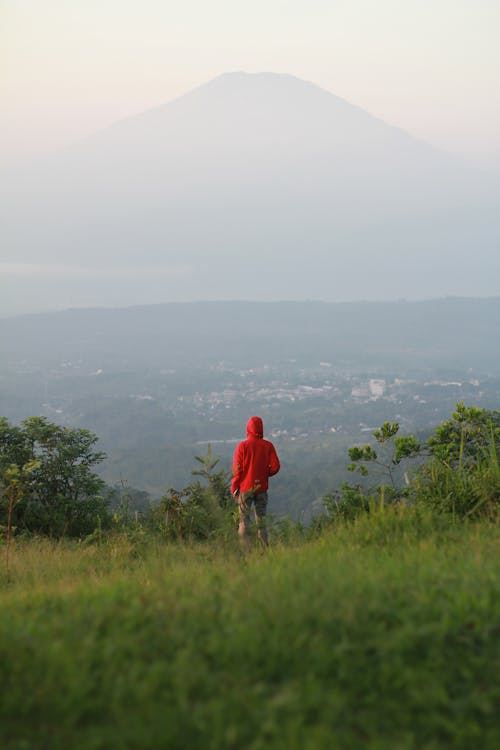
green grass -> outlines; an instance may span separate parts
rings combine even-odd
[[[212,749],[235,748],[303,750],[482,748],[499,747],[500,669],[500,566],[498,526],[488,524],[436,527],[433,517],[406,511],[383,510],[350,526],[327,531],[316,539],[288,546],[276,545],[264,558],[256,551],[244,558],[232,544],[163,545],[145,540],[135,544],[120,536],[94,547],[34,541],[20,545],[13,551],[11,581],[0,578],[0,746],[5,750],[159,748]]]

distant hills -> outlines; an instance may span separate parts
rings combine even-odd
[[[61,367],[61,362],[84,363],[84,371],[102,369],[115,372],[146,371],[152,368],[204,367],[224,361],[247,368],[293,361],[298,368],[302,362],[308,366],[325,361],[334,366],[361,368],[401,368],[407,372],[429,369],[436,373],[441,368],[462,371],[469,368],[498,376],[500,369],[500,297],[488,299],[444,299],[425,302],[359,303],[275,303],[215,302],[156,305],[118,309],[77,309],[54,313],[21,316],[0,321],[0,373],[9,369],[34,372],[39,368]]]
[[[498,294],[500,222],[498,211],[500,192],[496,180],[469,169],[439,151],[312,84],[287,75],[231,73],[216,78],[176,100],[107,128],[50,160],[9,176],[2,190],[5,276],[0,315],[37,309],[207,299],[320,299],[331,300],[421,298],[450,295],[482,296]]]

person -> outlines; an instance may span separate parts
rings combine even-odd
[[[250,519],[250,508],[252,503],[258,531],[258,538],[264,548],[268,546],[268,538],[265,521],[268,499],[268,479],[280,471],[280,462],[274,445],[263,437],[263,420],[257,416],[251,416],[247,424],[247,439],[239,443],[235,450],[233,461],[233,473],[231,485],[231,491],[239,506],[239,523],[238,534],[242,545],[246,547],[248,543],[246,534]]]

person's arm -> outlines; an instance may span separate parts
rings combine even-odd
[[[271,447],[269,459],[269,476],[273,476],[279,472],[280,468],[280,462],[276,451],[273,444],[271,443]]]
[[[242,474],[242,455],[241,444],[239,444],[236,449],[234,454],[233,461],[233,471],[231,485],[231,493],[233,496],[239,492],[240,485]]]

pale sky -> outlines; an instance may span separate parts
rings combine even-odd
[[[2,163],[43,156],[112,123],[172,99],[222,73],[236,70],[288,73],[309,80],[394,125],[478,165],[500,172],[500,0],[176,0],[0,0],[0,159]]]

